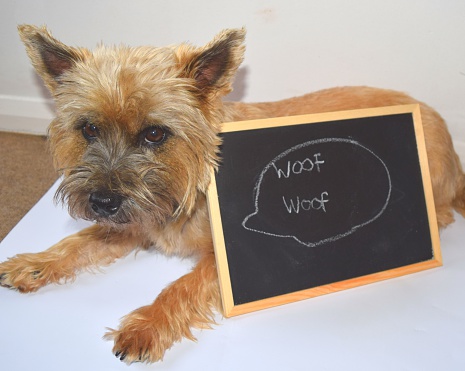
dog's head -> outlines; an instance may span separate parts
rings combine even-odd
[[[103,223],[116,224],[138,222],[147,218],[161,224],[182,214],[191,214],[200,193],[204,193],[209,185],[211,166],[216,166],[220,141],[218,135],[223,114],[221,98],[231,90],[231,81],[243,58],[245,30],[225,30],[204,47],[196,48],[186,44],[164,48],[146,47],[99,47],[93,51],[67,46],[52,37],[46,28],[23,25],[18,29],[33,65],[56,101],[56,116],[49,128],[50,147],[56,166],[63,174],[63,181],[57,193],[57,198],[68,203],[71,215]]]

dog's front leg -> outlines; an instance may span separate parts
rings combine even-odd
[[[150,305],[142,307],[124,317],[119,330],[112,330],[106,334],[105,338],[114,339],[115,344],[113,350],[116,356],[127,363],[138,362],[154,362],[162,359],[166,350],[184,337],[195,341],[191,328],[209,328],[215,323],[213,310],[218,308],[220,304],[220,295],[214,253],[209,253],[202,257],[192,271],[179,279],[163,290],[156,300]]]
[[[72,280],[79,271],[109,264],[115,260],[126,255],[137,246],[137,242],[131,233],[116,230],[98,225],[94,225],[64,239],[43,252],[19,254],[0,264],[0,286],[16,289],[21,292],[32,292],[49,283],[57,283]]]

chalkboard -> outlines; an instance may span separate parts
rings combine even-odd
[[[409,105],[239,122],[225,123],[222,132],[221,163],[217,171],[212,170],[212,181],[207,194],[225,317],[231,316],[333,292],[442,265],[439,239],[419,105]]]

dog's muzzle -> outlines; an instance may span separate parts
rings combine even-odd
[[[98,215],[102,217],[109,217],[116,214],[120,208],[123,200],[122,196],[109,192],[101,192],[97,191],[90,194],[89,201],[91,207],[94,212]]]

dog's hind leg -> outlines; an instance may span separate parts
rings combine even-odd
[[[456,195],[454,199],[453,204],[454,209],[458,212],[464,217],[465,217],[465,174],[462,174],[461,178],[460,179],[457,183],[457,188]]]
[[[0,264],[0,285],[23,292],[33,292],[49,283],[58,283],[72,280],[79,271],[109,264],[115,260],[126,255],[137,246],[136,238],[126,232],[115,231],[108,227],[94,225],[64,239],[43,252],[19,254]]]
[[[433,157],[429,156],[429,161],[434,197],[438,227],[441,229],[446,227],[450,224],[454,222],[454,209],[465,217],[465,175],[463,172],[459,157],[453,151],[451,142],[450,149],[446,155]]]

